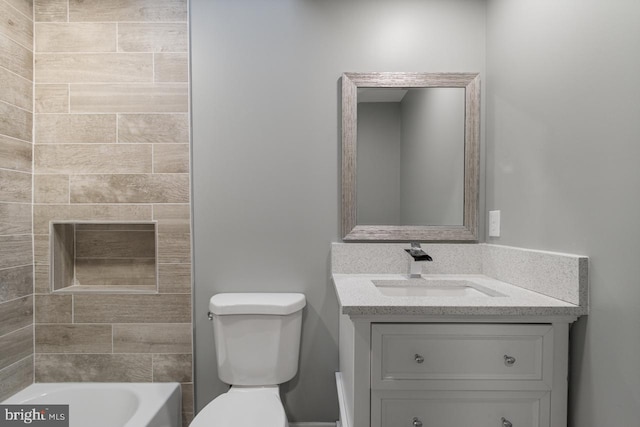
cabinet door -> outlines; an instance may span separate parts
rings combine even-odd
[[[453,390],[480,389],[549,390],[552,384],[553,332],[552,325],[494,324],[373,324],[372,329],[372,389],[446,389]]]
[[[549,427],[550,392],[435,392],[373,391],[372,399],[371,427]]]

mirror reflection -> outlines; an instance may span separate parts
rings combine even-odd
[[[357,197],[357,225],[460,226],[464,224],[465,108],[465,89],[459,87],[393,88],[359,87],[357,91],[357,159],[356,177]]]

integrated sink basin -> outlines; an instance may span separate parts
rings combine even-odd
[[[393,297],[454,297],[458,298],[465,297],[493,297],[504,296],[503,294],[485,287],[469,280],[459,279],[427,278],[415,278],[417,279],[395,280],[371,280],[378,291],[383,295]]]

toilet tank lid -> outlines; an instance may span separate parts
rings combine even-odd
[[[300,310],[306,305],[305,295],[300,293],[219,293],[210,298],[209,309],[213,314],[218,315],[259,314],[268,315],[288,315]]]

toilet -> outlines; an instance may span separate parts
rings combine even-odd
[[[213,326],[219,379],[232,386],[229,391],[217,397],[203,408],[192,421],[190,427],[289,427],[279,393],[279,385],[290,380],[297,374],[302,318],[302,310],[306,304],[305,295],[297,293],[220,293],[210,299],[209,308]]]

